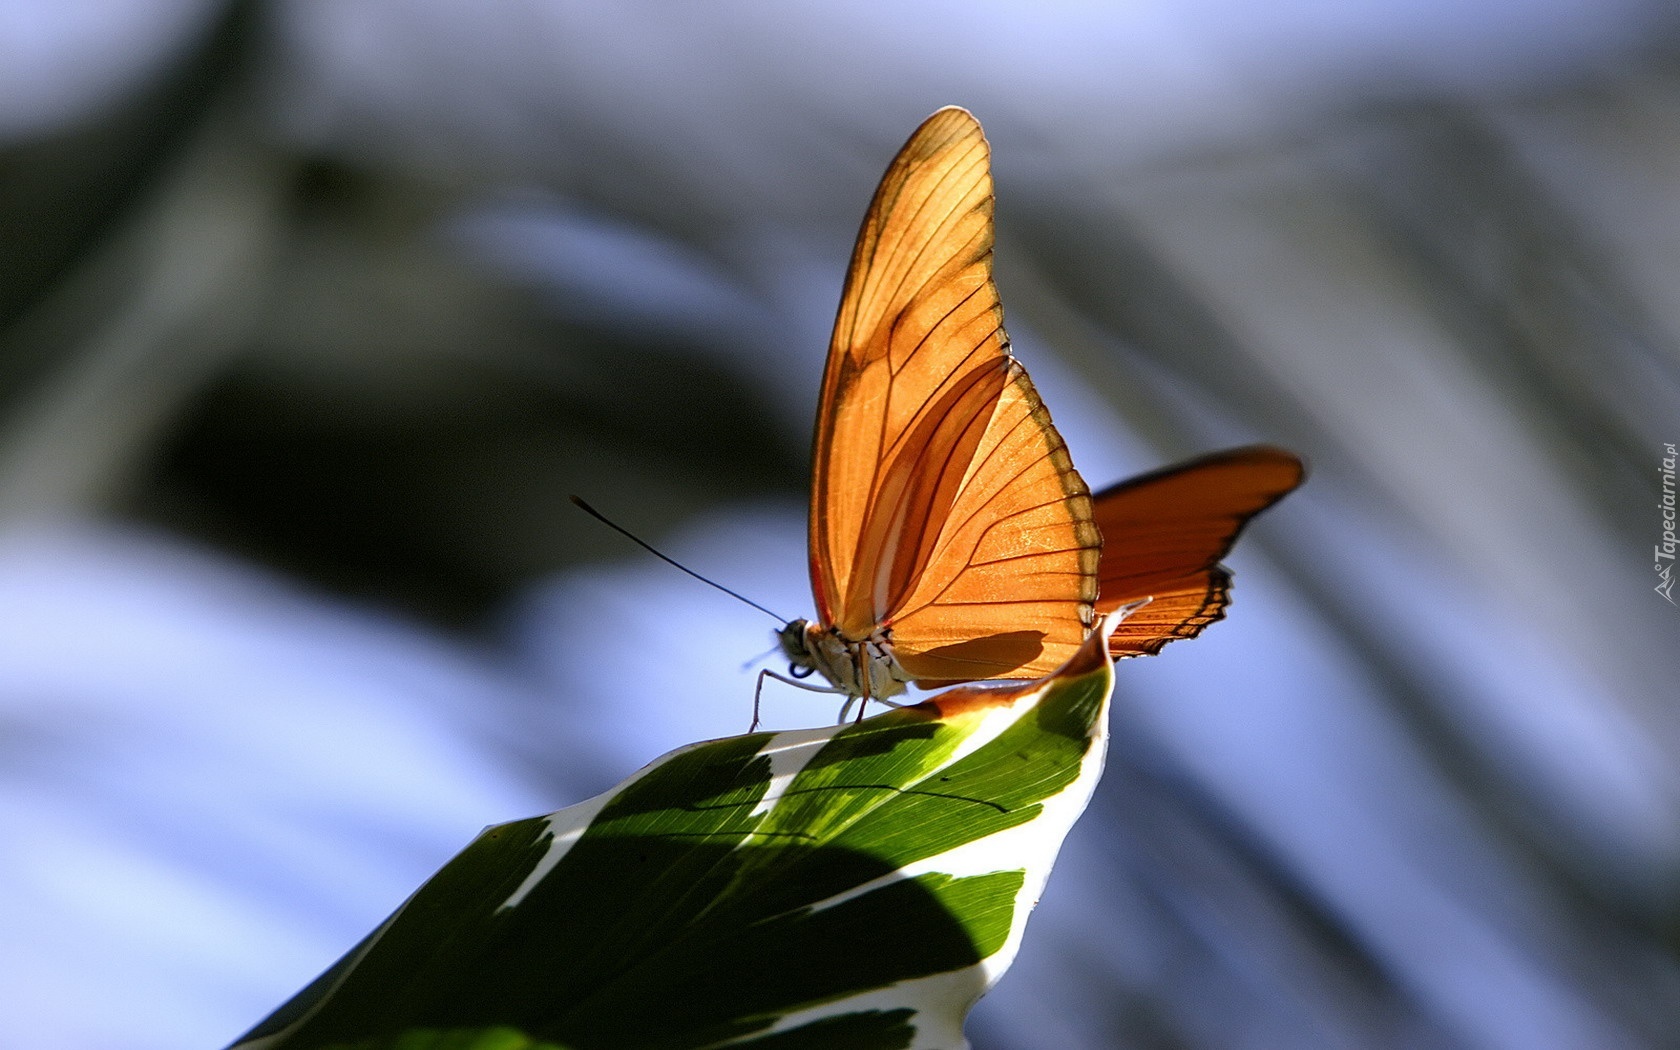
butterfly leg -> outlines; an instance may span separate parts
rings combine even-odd
[[[779,673],[769,669],[763,669],[759,672],[754,697],[754,718],[748,732],[755,731],[760,721],[760,703],[763,681],[767,677],[797,688],[813,692],[832,694],[844,692],[835,686],[817,686]],[[847,704],[849,709],[851,698]]]
[[[842,706],[836,720],[836,724],[843,724],[847,719],[852,705],[863,698],[855,696],[848,696]],[[860,705],[859,713],[859,717],[861,721],[862,709]]]
[[[852,649],[852,656],[854,667],[854,679],[861,691],[859,708],[854,724],[862,721],[871,697],[871,662],[869,649],[865,646],[860,645]],[[837,724],[844,722],[851,703],[849,698],[847,703],[842,709]]]
[[[839,688],[832,685],[821,686],[813,685],[768,669],[760,671],[760,678],[768,677],[788,685],[808,691],[833,694],[844,692]]]
[[[761,721],[761,698],[764,679],[770,672],[766,669],[761,669],[757,677],[754,693],[752,720],[747,733],[755,732]]]
[[[898,709],[914,705],[897,702],[877,697],[848,697],[841,709],[836,721],[841,724],[847,720],[851,706],[855,703],[860,703],[859,711],[856,720],[861,722],[864,714],[863,707],[860,702],[865,700],[884,705],[891,708]]]

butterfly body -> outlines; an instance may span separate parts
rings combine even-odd
[[[784,655],[795,669],[821,675],[838,691],[850,697],[882,699],[903,694],[912,678],[898,661],[894,652],[891,628],[881,628],[862,639],[847,639],[836,627],[824,627],[806,620],[794,620],[777,633],[777,639]]]

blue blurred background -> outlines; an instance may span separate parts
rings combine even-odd
[[[922,117],[947,102],[972,108],[993,140],[999,199],[998,275],[1014,342],[1093,487],[1194,452],[1265,439],[1305,453],[1314,477],[1242,541],[1232,615],[1200,639],[1121,666],[1109,773],[1051,880],[1019,961],[970,1024],[976,1048],[1660,1048],[1680,1036],[1680,611],[1654,591],[1663,444],[1680,438],[1680,17],[1661,0],[848,4],[121,0],[8,0],[0,14],[0,858],[0,1045],[71,1050],[221,1046],[332,962],[483,826],[579,802],[677,744],[743,731],[770,621],[639,553],[566,503],[575,491],[701,571],[795,618],[811,612],[803,556],[806,461],[817,380],[850,243],[880,171]],[[787,689],[767,697],[772,727],[822,724],[833,705]]]

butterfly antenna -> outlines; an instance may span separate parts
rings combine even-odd
[[[658,558],[694,578],[772,617],[784,625],[791,622],[756,602],[692,570],[666,555],[629,531],[611,520],[575,494],[569,497],[575,505]]]

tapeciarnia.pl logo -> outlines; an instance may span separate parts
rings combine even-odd
[[[1676,525],[1676,444],[1666,442],[1661,474],[1662,492],[1660,506],[1662,517],[1662,541],[1654,547],[1654,568],[1659,578],[1654,590],[1673,605],[1677,604],[1673,592],[1675,584],[1674,573],[1677,546]]]

